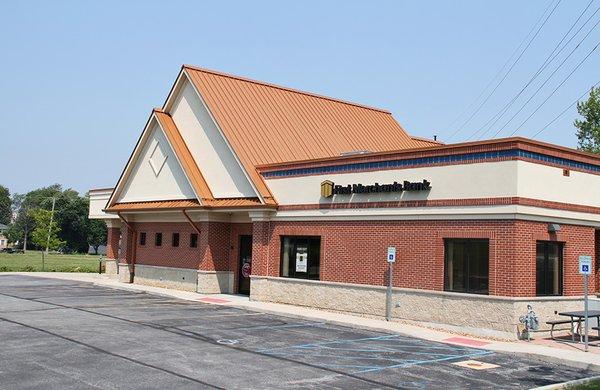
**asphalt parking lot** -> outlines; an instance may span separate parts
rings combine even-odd
[[[224,306],[179,300],[143,293],[107,288],[79,282],[0,274],[0,387],[4,389],[42,389],[129,388],[141,389],[208,388],[320,388],[336,389],[359,388],[530,388],[599,374],[541,361],[531,357],[496,353],[473,348],[426,341],[404,336],[255,312]],[[481,370],[457,365],[468,360],[492,364],[491,368]]]

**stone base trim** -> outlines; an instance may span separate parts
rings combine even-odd
[[[203,271],[199,270],[197,273],[198,286],[197,284],[197,292],[207,294],[230,294],[234,293],[234,273],[231,271]]]
[[[196,291],[198,280],[197,271],[196,269],[155,266],[136,264],[135,269],[135,276],[134,283],[139,284],[188,291]]]
[[[105,264],[105,271],[104,273],[109,276],[114,277],[118,274],[118,260],[116,259],[110,259],[108,258],[104,260]]]
[[[118,280],[119,282],[128,283],[132,283],[133,281],[133,269],[131,265],[126,263],[118,263],[117,273],[118,275]]]
[[[517,339],[522,328],[518,318],[527,313],[527,305],[531,304],[540,321],[541,330],[546,328],[545,321],[558,318],[555,312],[582,309],[582,297],[520,297],[516,298],[400,288],[393,288],[393,320],[400,321],[476,336],[512,340]],[[364,285],[274,277],[252,276],[250,300],[298,305],[351,314],[380,318],[385,317],[386,287],[380,286]]]

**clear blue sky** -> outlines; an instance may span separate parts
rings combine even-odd
[[[0,154],[2,161],[0,183],[19,193],[57,182],[82,192],[90,189],[114,185],[153,106],[161,106],[183,62],[388,109],[410,134],[429,137],[436,133],[445,142],[462,121],[452,123],[473,102],[531,30],[551,2],[547,1],[487,1],[437,2],[393,1],[212,1],[1,1],[0,5]],[[521,89],[590,1],[562,1],[503,83],[470,122],[450,142],[465,141]],[[529,137],[600,79],[599,48],[517,134]],[[499,136],[508,136],[600,40],[599,26],[522,112]],[[567,146],[577,145],[572,123],[577,114],[574,108],[537,138]],[[503,117],[508,119],[575,45],[577,37]],[[594,1],[581,23],[600,6],[600,0]],[[588,31],[600,16],[599,11],[583,31]],[[474,111],[477,104],[461,118]],[[501,127],[503,118],[493,131]]]

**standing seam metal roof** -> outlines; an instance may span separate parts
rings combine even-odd
[[[375,152],[389,151],[423,147],[425,142],[411,138],[395,120],[389,112],[352,103],[212,71],[185,65],[184,68],[243,164],[250,166],[339,156],[343,153],[364,150]]]

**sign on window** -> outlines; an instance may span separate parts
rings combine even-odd
[[[296,254],[296,272],[307,272],[308,268],[308,247],[306,246],[302,246],[298,245],[297,247]]]

